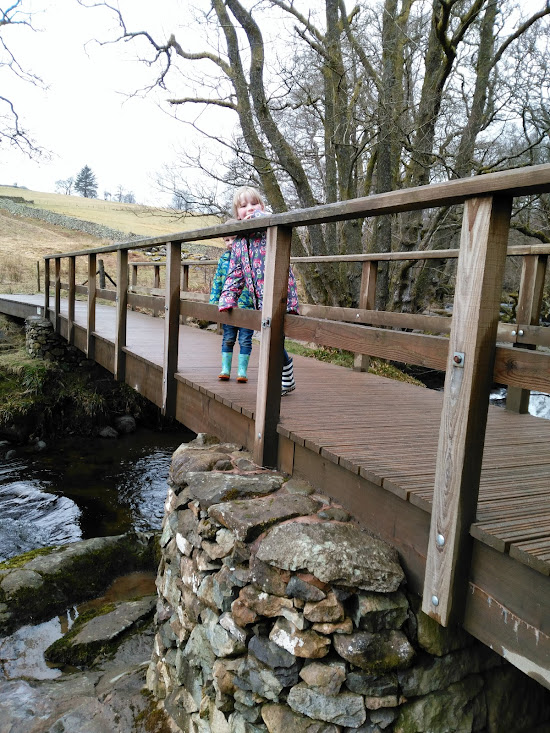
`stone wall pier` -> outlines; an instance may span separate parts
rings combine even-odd
[[[395,550],[362,530],[345,511],[302,481],[258,468],[238,446],[214,443],[201,434],[194,442],[180,446],[173,456],[161,541],[155,645],[147,679],[148,686],[167,712],[174,730],[189,733],[353,733],[471,733],[540,733],[550,730],[550,693],[461,630],[444,630],[419,610],[420,599],[407,591],[406,580]]]

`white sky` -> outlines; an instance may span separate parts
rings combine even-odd
[[[37,33],[25,27],[4,27],[3,37],[20,64],[27,70],[41,77],[49,87],[47,92],[17,80],[4,69],[0,69],[0,86],[3,95],[12,99],[26,129],[41,146],[52,151],[51,160],[30,160],[25,154],[5,148],[0,148],[0,184],[25,186],[35,190],[55,192],[55,180],[76,176],[84,165],[89,165],[96,176],[99,199],[106,190],[114,194],[119,185],[134,193],[137,203],[168,204],[170,198],[158,192],[155,182],[156,175],[189,133],[189,129],[160,108],[159,103],[169,94],[155,92],[144,98],[125,98],[152,79],[145,65],[136,59],[136,44],[122,43],[99,47],[97,43],[84,44],[91,39],[113,37],[114,19],[104,8],[85,9],[74,0],[24,0],[21,9],[33,11],[32,21]],[[153,4],[147,0],[133,0],[131,30],[150,28],[155,18],[162,18],[168,31],[175,12],[184,13],[186,3],[179,0],[158,0]]]

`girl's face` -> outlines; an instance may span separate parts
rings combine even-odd
[[[264,211],[264,206],[262,203],[258,202],[253,203],[249,196],[242,198],[237,209],[237,219],[242,220],[249,219],[255,211]]]
[[[224,237],[224,240],[225,246],[227,250],[231,250],[235,237],[233,236],[227,236],[229,237]]]

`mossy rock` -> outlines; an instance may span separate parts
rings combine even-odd
[[[115,578],[139,570],[156,571],[158,554],[158,539],[154,533],[130,532],[120,536],[92,539],[56,548],[46,548],[47,551],[29,553],[25,556],[12,559],[0,567],[0,602],[7,604],[7,612],[0,621],[0,634],[11,633],[15,628],[31,621],[41,621],[66,610],[68,606],[100,595]],[[41,579],[40,589],[37,593],[37,578]],[[24,581],[28,575],[29,583]]]

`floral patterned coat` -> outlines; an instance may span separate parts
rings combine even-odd
[[[209,301],[210,304],[218,304],[223,287],[226,279],[230,261],[231,251],[227,249],[219,258],[216,271],[213,279]],[[245,288],[238,299],[238,307],[245,309],[254,309],[254,302],[248,290]]]
[[[227,275],[219,300],[219,310],[223,311],[236,307],[241,293],[245,287],[250,293],[256,309],[261,310],[263,302],[264,276],[267,229],[256,232],[251,232],[246,236],[236,238],[233,244]],[[298,313],[299,306],[295,278],[291,267],[289,271],[287,302],[287,313]],[[254,217],[266,215],[261,212],[256,212]]]

